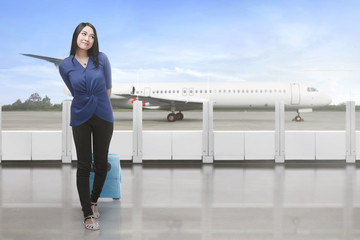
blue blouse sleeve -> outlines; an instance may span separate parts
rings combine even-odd
[[[62,78],[72,95],[73,97],[74,95],[74,91],[72,87],[71,83],[68,77],[67,72],[64,67],[63,64],[60,64],[59,67],[59,71]]]
[[[112,87],[112,81],[111,70],[111,66],[109,61],[107,57],[103,52],[102,55],[104,58],[104,70],[106,86],[106,89],[111,89]]]

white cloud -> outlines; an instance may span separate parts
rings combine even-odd
[[[113,81],[121,83],[134,82],[138,83],[139,82],[185,82],[194,81],[198,82],[217,81],[242,81],[242,80],[229,74],[224,74],[212,71],[201,71],[176,67],[172,69],[163,68],[155,69],[128,69],[126,70],[117,68],[113,68],[112,71]]]

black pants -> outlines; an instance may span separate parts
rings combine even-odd
[[[113,131],[113,123],[103,120],[94,114],[88,121],[78,126],[72,128],[77,154],[77,187],[84,217],[86,217],[93,214],[91,208],[91,202],[97,202],[102,190],[107,174],[107,161],[108,151]],[[90,197],[90,191],[89,178],[91,169],[92,153],[93,152],[95,169],[95,174],[92,193]],[[91,143],[91,136],[93,141],[93,150],[92,152]]]

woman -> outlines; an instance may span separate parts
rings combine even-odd
[[[93,230],[99,230],[100,228],[96,219],[100,216],[97,207],[97,201],[99,197],[106,178],[107,170],[107,158],[109,146],[113,131],[113,114],[110,99],[112,85],[110,64],[105,54],[100,52],[99,53],[98,40],[95,27],[89,23],[80,23],[76,28],[73,34],[70,55],[61,62],[59,68],[60,74],[73,97],[71,108],[71,123],[77,154],[77,187],[84,217],[84,225],[86,229]],[[92,148],[95,167],[95,175],[92,192],[90,196],[89,177],[91,168],[92,154]]]

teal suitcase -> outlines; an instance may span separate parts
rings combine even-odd
[[[109,153],[108,156],[108,170],[106,179],[101,193],[100,198],[112,198],[118,201],[121,197],[121,188],[122,176],[121,171],[120,158],[118,154]],[[90,173],[90,193],[91,193],[93,185],[94,177],[95,173],[94,172],[94,165],[92,161],[92,169]]]

